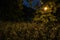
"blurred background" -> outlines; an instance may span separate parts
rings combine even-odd
[[[40,10],[38,11],[40,11],[42,7],[46,5],[50,5],[50,6],[54,5],[56,6],[52,6],[56,8],[55,14],[53,13],[52,14],[58,17],[59,20],[59,14],[60,16],[59,12],[60,14],[59,10],[60,12],[60,4],[59,0],[39,0],[35,1],[37,0],[31,0],[33,1],[29,0],[31,1],[25,0],[1,0],[0,3],[0,20],[7,21],[25,21],[23,20],[28,21],[32,21],[36,13],[36,11]],[[53,11],[52,12],[55,10],[55,9],[53,10],[52,8]],[[51,2],[53,3],[50,3]],[[49,9],[49,11],[50,11],[50,10]],[[43,11],[42,10],[42,12],[43,12]],[[40,12],[40,14],[41,14],[41,13]]]
[[[0,40],[60,40],[60,0],[0,0]]]

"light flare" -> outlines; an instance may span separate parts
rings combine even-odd
[[[44,7],[44,11],[47,11],[48,9],[48,7]]]

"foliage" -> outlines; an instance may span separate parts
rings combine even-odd
[[[39,23],[38,25],[37,23],[29,23],[29,22],[27,23],[22,22],[21,24],[20,22],[0,22],[1,24],[0,24],[0,34],[1,34],[0,37],[2,37],[0,38],[2,40],[3,38],[4,40],[52,40],[52,39],[55,40],[55,39],[58,39],[59,40],[59,37],[60,37],[60,32],[59,31],[60,30],[60,24],[59,23],[48,23],[48,25],[43,23]],[[1,33],[2,33],[2,34]]]
[[[48,2],[39,8],[36,12],[36,13],[34,13],[35,17],[34,17],[32,22],[25,22],[24,21],[22,22],[20,20],[23,20],[23,17],[22,17],[24,13],[21,11],[22,10],[21,7],[24,8],[22,7],[22,4],[20,4],[22,2],[22,0],[18,0],[18,2],[15,4],[16,1],[15,2],[11,2],[12,0],[10,0],[10,3],[9,3],[10,5],[6,7],[9,7],[9,10],[8,10],[5,8],[6,10],[4,11],[1,9],[2,10],[1,13],[3,13],[2,15],[2,17],[4,17],[6,19],[6,15],[5,16],[3,16],[5,12],[8,15],[7,18],[9,18],[10,21],[0,21],[0,40],[60,40],[60,23],[56,21],[58,21],[58,20],[55,15],[53,15],[56,12],[56,7],[55,7],[56,5],[54,3],[51,4],[50,2]],[[47,11],[42,11],[43,9],[46,5],[51,5],[47,7],[51,7],[51,9],[50,8],[48,12]],[[11,23],[11,18],[14,19]],[[15,21],[14,20],[19,20],[18,22]],[[19,6],[16,8],[16,6]],[[18,5],[16,5],[17,3]],[[51,7],[52,5],[53,7]],[[52,10],[52,8],[54,9]],[[51,12],[50,10],[52,10]],[[21,19],[19,19],[20,17]],[[11,4],[10,3],[11,3]],[[14,5],[15,5],[15,6]],[[8,12],[7,11],[8,11]],[[13,22],[14,21],[14,22]]]
[[[56,10],[55,3],[53,2],[48,2],[45,4],[36,11],[36,14],[33,20],[34,21],[41,21],[45,23],[47,23],[51,21],[51,22],[56,21],[57,21],[56,16],[55,16],[52,14],[56,12]],[[43,8],[47,7],[47,9],[46,10]]]

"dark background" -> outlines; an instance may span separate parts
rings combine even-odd
[[[24,9],[22,10],[20,10],[18,5],[18,1],[17,0],[0,0],[0,20],[2,20],[2,21],[18,21],[18,20],[21,20],[22,21],[22,20],[29,20],[32,19],[32,16],[34,16],[34,14],[33,14],[36,10],[33,10],[34,9],[28,8],[26,6],[23,6]],[[57,10],[56,13],[54,15],[57,16],[58,19],[60,20],[59,18],[60,17],[60,8],[57,8]],[[59,4],[60,3],[59,0],[56,1],[56,4]],[[46,3],[48,0],[45,0],[45,1],[43,0]],[[26,10],[29,10],[29,12],[27,11]],[[31,12],[31,14],[29,12]],[[28,18],[30,18],[30,19],[28,19]],[[29,16],[29,17],[26,17]],[[25,9],[27,9],[25,10]],[[26,16],[26,15],[28,15]],[[28,13],[29,13],[29,14]],[[26,19],[27,18],[27,19]]]

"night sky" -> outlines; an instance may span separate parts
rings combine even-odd
[[[40,0],[32,0],[32,4],[30,6],[30,4],[27,0],[23,0],[23,5],[27,6],[25,7],[30,7],[34,9],[36,9],[33,7],[38,6],[40,7],[41,5]]]

